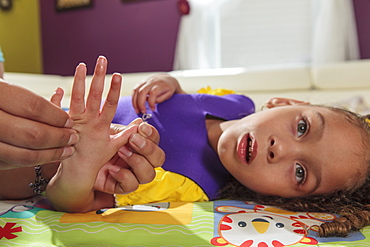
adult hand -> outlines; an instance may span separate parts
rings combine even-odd
[[[138,133],[133,134],[130,136],[128,145],[123,146],[111,160],[101,168],[95,183],[94,189],[100,191],[111,194],[120,194],[132,192],[138,188],[139,184],[143,184],[152,181],[155,176],[155,167],[159,167],[164,163],[165,157],[165,153],[158,145],[160,138],[158,131],[152,126],[144,122],[140,119],[135,119],[129,126],[115,125],[111,129],[112,134],[116,134],[133,125],[138,125]]]
[[[42,97],[30,91],[15,85],[10,84],[0,79],[0,90],[1,94],[0,101],[0,170],[9,169],[20,167],[40,165],[54,161],[61,160],[72,155],[74,151],[74,147],[70,146],[78,142],[78,136],[75,130],[71,129],[73,122],[69,117],[67,113]]]
[[[167,74],[158,74],[150,77],[140,84],[134,88],[132,98],[132,103],[136,113],[145,113],[146,111],[145,104],[147,100],[149,105],[152,110],[156,109],[155,108],[155,104],[160,103],[172,97],[176,93],[185,93],[181,88],[177,80],[171,76]]]

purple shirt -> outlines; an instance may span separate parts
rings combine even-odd
[[[134,119],[138,117],[143,117],[150,124],[157,128],[160,135],[160,146],[166,154],[166,160],[162,168],[169,171],[181,174],[195,181],[204,191],[211,200],[215,199],[219,190],[224,186],[230,175],[220,161],[216,152],[208,145],[208,137],[205,122],[207,114],[227,120],[240,119],[254,112],[254,104],[248,97],[241,95],[233,95],[217,96],[202,94],[176,94],[170,99],[158,105],[153,113],[148,107],[147,110],[147,115],[136,114],[132,106],[131,97],[125,97],[121,98],[113,123],[117,123],[126,125]]]

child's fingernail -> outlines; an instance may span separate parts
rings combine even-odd
[[[123,146],[119,149],[119,152],[123,154],[124,156],[129,157],[134,153],[128,148],[129,147]]]
[[[57,88],[54,92],[54,94],[62,94],[63,92],[62,88],[58,87]]]
[[[99,56],[98,59],[97,63],[100,65],[104,64],[106,60],[104,56]]]
[[[66,158],[70,156],[75,152],[75,148],[73,147],[65,147],[61,156],[61,160],[62,159]]]
[[[121,75],[120,73],[114,73],[112,77],[114,81],[115,82],[119,82],[120,81],[122,76]]]
[[[140,130],[142,131],[144,135],[148,137],[149,136],[152,134],[152,129],[148,124],[144,122],[144,123],[139,126]]]
[[[130,125],[138,125],[143,122],[141,118],[137,118],[131,122]]]
[[[141,149],[142,148],[145,146],[145,139],[139,134],[133,133],[135,134],[132,134],[131,138],[131,142]]]

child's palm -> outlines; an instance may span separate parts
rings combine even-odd
[[[107,62],[103,59],[99,59],[92,81],[89,94],[85,102],[85,90],[86,66],[78,66],[73,86],[70,109],[69,113],[71,117],[75,122],[74,127],[80,135],[80,141],[75,145],[76,149],[76,153],[72,159],[77,159],[89,164],[91,168],[96,166],[100,167],[111,159],[118,149],[121,146],[127,142],[127,138],[121,138],[121,134],[110,136],[110,123],[114,116],[120,92],[121,80],[121,76],[115,74],[112,78],[111,87],[104,105],[101,110],[102,93],[104,88],[105,70],[106,67],[101,64]]]

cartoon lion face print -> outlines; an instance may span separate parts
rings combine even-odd
[[[300,242],[305,237],[306,231],[303,225],[298,222],[288,218],[272,215],[268,215],[257,213],[238,213],[224,216],[219,227],[219,235],[230,244],[237,246],[250,247],[272,246],[274,247],[290,245]]]

